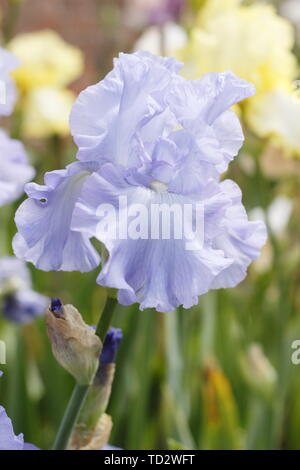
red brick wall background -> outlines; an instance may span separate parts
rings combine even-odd
[[[26,32],[48,28],[54,29],[67,41],[81,48],[85,56],[85,74],[71,87],[77,92],[100,78],[111,69],[112,58],[120,51],[129,51],[138,34],[126,26],[126,0],[0,0],[2,35],[4,40],[17,33]],[[13,9],[13,5],[19,2],[18,15]]]

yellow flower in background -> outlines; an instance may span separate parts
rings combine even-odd
[[[192,74],[195,79],[208,71],[219,72],[229,69],[241,77],[254,83],[259,92],[269,90],[275,85],[283,80],[293,80],[297,71],[296,60],[291,50],[294,40],[293,29],[289,22],[277,15],[273,7],[264,5],[241,6],[237,0],[229,0],[222,2],[217,2],[209,0],[197,19],[196,27],[192,30],[190,42],[184,50],[179,54],[186,63],[186,71],[188,75]]]
[[[294,43],[294,32],[291,24],[285,19],[279,16],[273,6],[260,4],[244,5],[238,0],[207,0],[198,15],[195,27],[191,30],[190,39],[186,46],[176,54],[179,59],[185,61],[184,75],[190,78],[198,78],[206,72],[220,72],[226,70],[231,70],[241,77],[251,82],[256,86],[257,94],[243,103],[247,123],[256,134],[261,137],[268,137],[274,143],[284,148],[287,154],[300,154],[300,101],[296,100],[292,85],[298,73],[297,61],[292,51]]]
[[[44,138],[54,134],[65,136],[69,134],[69,115],[71,107],[75,99],[75,95],[66,87],[83,73],[83,54],[79,49],[65,42],[54,30],[42,30],[18,35],[9,42],[8,49],[18,57],[21,63],[20,67],[15,70],[13,74],[21,93],[21,98],[19,103],[21,120],[20,127],[23,137],[34,138]]]
[[[83,55],[79,49],[65,42],[55,31],[49,30],[43,30],[30,33],[21,34],[12,39],[8,45],[8,49],[20,59],[21,65],[14,73],[14,77],[21,91],[26,92],[39,86],[54,86],[59,87],[67,85],[79,77],[83,70]]]
[[[242,2],[242,0],[202,0],[198,0],[199,6],[201,10],[199,13],[199,22],[205,22],[215,17],[219,14],[231,10],[235,7],[239,6]],[[204,6],[205,4],[205,8],[202,8]]]
[[[29,138],[44,138],[56,134],[63,136],[69,135],[69,116],[72,105],[75,99],[75,95],[70,90],[51,87],[38,87],[30,92],[24,99],[22,107],[23,114],[22,119],[21,130],[23,135]]]

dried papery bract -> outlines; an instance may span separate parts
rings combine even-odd
[[[88,385],[92,383],[99,364],[99,354],[102,346],[100,340],[96,335],[94,330],[84,322],[81,315],[75,307],[71,305],[60,306],[62,307],[50,308],[46,313],[47,330],[52,346],[52,350],[54,355],[58,361],[69,373],[73,375],[79,385]]]
[[[78,426],[73,435],[69,448],[69,450],[99,450],[103,448],[108,442],[110,435],[112,427],[112,421],[110,416],[104,413],[101,416],[97,424],[93,430],[89,430],[85,437],[86,437],[85,441],[81,440],[83,435]]]
[[[118,328],[110,328],[105,338],[100,358],[100,364],[94,379],[93,385],[91,386],[86,400],[81,410],[78,420],[71,437],[70,447],[76,449],[89,448],[99,441],[103,435],[108,433],[108,428],[107,419],[105,413],[109,400],[115,373],[116,364],[115,364],[117,352],[122,338],[122,330]]]

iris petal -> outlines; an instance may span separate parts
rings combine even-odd
[[[15,219],[19,232],[14,238],[13,245],[16,256],[32,263],[38,268],[46,271],[53,270],[63,270],[68,271],[77,270],[83,272],[91,270],[99,264],[99,256],[91,244],[86,234],[75,233],[70,230],[72,215],[76,202],[80,194],[83,183],[88,178],[94,167],[87,163],[76,162],[64,169],[45,174],[45,185],[41,186],[34,183],[27,185],[26,191],[29,197],[18,209]]]

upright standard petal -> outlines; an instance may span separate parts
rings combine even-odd
[[[84,181],[88,178],[95,168],[95,164],[75,162],[65,169],[46,173],[44,186],[33,183],[26,185],[26,191],[30,198],[23,202],[16,214],[15,220],[18,232],[13,241],[13,246],[16,256],[32,263],[38,268],[46,271],[53,270],[71,271],[76,270],[83,272],[91,270],[99,264],[99,256],[85,234],[77,233],[70,230],[70,225],[74,208],[81,191]]]
[[[229,71],[221,73],[208,73],[198,80],[186,80],[180,76],[173,80],[173,86],[166,98],[170,108],[183,128],[192,134],[199,147],[211,162],[216,164],[216,169],[221,173],[227,169],[228,164],[237,154],[244,140],[242,129],[238,119],[234,112],[228,109],[233,105],[251,96],[256,92],[253,85]],[[203,143],[205,143],[204,152]]]
[[[71,130],[78,148],[78,159],[83,160],[104,159],[117,162],[125,165],[129,163],[130,155],[136,132],[154,117],[166,110],[163,106],[163,96],[171,82],[173,76],[179,69],[181,64],[174,59],[168,58],[156,57],[149,53],[143,52],[138,52],[134,54],[120,54],[118,59],[114,60],[114,69],[104,80],[93,86],[89,87],[80,94],[72,109],[70,120]]]
[[[154,56],[145,52],[138,52],[134,54],[121,54],[114,62],[114,69],[104,80],[82,92],[73,107],[71,114],[71,128],[74,139],[79,148],[77,157],[81,160],[100,160],[113,161],[128,167],[140,164],[143,159],[142,147],[146,145],[155,145],[161,138],[167,138],[180,129],[188,133],[198,147],[198,156],[200,160],[207,160],[219,173],[226,169],[229,161],[236,155],[243,141],[243,135],[238,119],[229,108],[234,104],[252,95],[255,91],[253,86],[230,72],[207,74],[199,80],[189,81],[178,75],[181,64],[173,59]]]
[[[35,176],[35,171],[28,161],[25,149],[21,142],[17,140],[9,138],[3,130],[0,130],[0,206],[7,204],[14,201],[20,197],[24,191],[24,185],[30,181]]]

